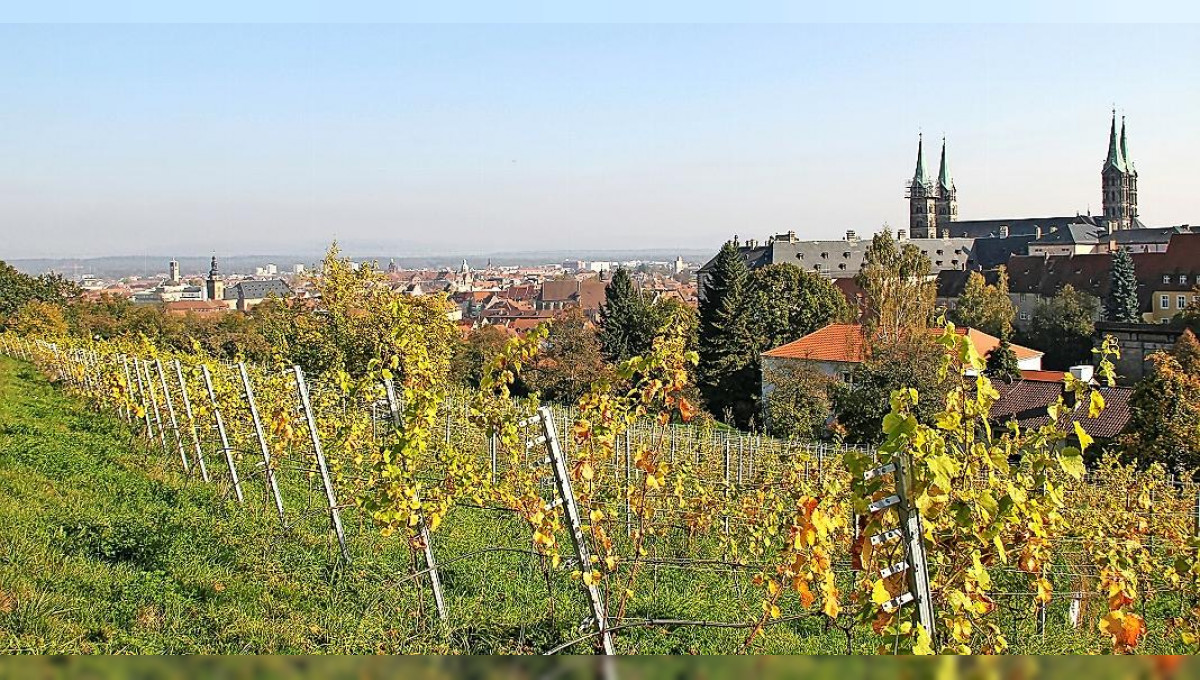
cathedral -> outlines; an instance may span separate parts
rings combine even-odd
[[[1110,232],[1145,227],[1138,218],[1137,203],[1137,172],[1128,154],[1125,123],[1122,117],[1119,132],[1114,111],[1110,128],[1108,151],[1101,173],[1103,216],[1080,215],[1059,217],[959,221],[956,188],[947,164],[946,142],[942,141],[939,169],[936,180],[929,177],[924,160],[923,139],[919,137],[916,168],[905,195],[910,204],[909,235],[913,238],[1004,236],[1055,230],[1065,225],[1083,223],[1102,228]]]

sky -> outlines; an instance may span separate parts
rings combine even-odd
[[[1139,209],[1150,226],[1200,222],[1200,138],[1194,120],[1200,107],[1200,28],[1186,25],[638,24],[192,24],[0,24],[0,258],[314,253],[331,240],[390,255],[561,249],[714,248],[735,234],[747,239],[794,230],[804,239],[906,227],[905,182],[912,176],[918,132],[926,137],[927,164],[934,165],[942,136],[947,137],[962,219],[1058,215],[1100,210],[1100,177],[1112,107],[1127,118],[1130,153],[1139,171]]]

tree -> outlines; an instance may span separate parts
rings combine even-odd
[[[1019,366],[1019,361],[1009,341],[1007,333],[1001,337],[1000,344],[989,352],[986,358],[986,366],[985,373],[989,378],[1010,382],[1021,378],[1021,370]]]
[[[1200,341],[1189,327],[1182,334],[1177,340],[1171,352],[1183,371],[1191,375],[1200,377]]]
[[[609,369],[604,360],[601,347],[596,333],[589,325],[582,311],[577,308],[569,308],[551,322],[548,335],[540,353],[521,375],[523,383],[528,390],[538,392],[543,399],[563,403],[572,403],[585,393],[592,383],[608,374]]]
[[[20,308],[12,321],[12,328],[18,333],[26,336],[48,338],[61,337],[67,333],[68,327],[64,317],[62,306],[34,299],[27,302]]]
[[[748,268],[735,240],[725,243],[715,259],[713,269],[705,283],[699,311],[700,320],[698,342],[700,361],[697,371],[697,384],[710,413],[723,421],[728,415],[739,425],[746,425],[756,412],[757,398],[753,390],[756,383],[754,351],[749,334],[744,304],[748,277]]]
[[[764,422],[769,433],[777,438],[816,439],[825,432],[825,422],[832,409],[828,391],[833,380],[805,362],[781,362],[764,369],[764,381],[769,387],[764,396]]]
[[[1105,316],[1108,321],[1124,323],[1140,323],[1142,319],[1137,290],[1138,286],[1133,259],[1127,249],[1121,248],[1112,256],[1109,293],[1105,303]]]
[[[472,331],[467,338],[459,343],[452,361],[450,375],[461,384],[474,388],[478,388],[483,377],[483,369],[504,347],[510,337],[509,333],[504,327],[497,325],[486,325]]]
[[[1200,467],[1200,376],[1186,374],[1176,357],[1166,353],[1158,352],[1150,356],[1152,370],[1137,386],[1129,400],[1130,418],[1126,433],[1122,438],[1123,448],[1128,456],[1144,463],[1161,462],[1170,469],[1181,467],[1189,471]]]
[[[755,354],[796,340],[832,322],[846,318],[850,312],[845,298],[830,280],[791,264],[771,264],[755,270],[749,274],[745,301],[747,328],[754,344]]]
[[[839,427],[843,429],[847,442],[855,444],[875,444],[883,440],[882,422],[890,407],[890,399],[893,391],[902,388],[915,388],[920,396],[914,412],[920,422],[930,423],[943,406],[953,380],[939,374],[946,351],[926,329],[894,341],[883,341],[872,346],[868,358],[854,369],[849,382],[835,384],[831,392]]]
[[[958,299],[955,307],[948,312],[947,317],[957,325],[977,329],[997,337],[1004,337],[1012,333],[1015,313],[1008,291],[1008,277],[1005,268],[1000,267],[996,284],[988,285],[983,275],[978,272],[971,272],[962,295]]]
[[[657,329],[655,314],[642,293],[635,285],[627,270],[619,267],[606,287],[606,299],[600,308],[600,341],[608,361],[615,363],[644,353],[649,350]]]
[[[1099,309],[1099,302],[1093,295],[1075,289],[1068,283],[1054,297],[1038,305],[1031,320],[1028,335],[1028,344],[1044,352],[1043,365],[1051,370],[1065,370],[1073,365],[1091,363],[1094,325]]]
[[[60,306],[79,294],[79,288],[74,283],[64,280],[59,274],[43,274],[36,276],[30,276],[20,272],[4,261],[0,261],[0,329],[9,326],[20,309],[32,301],[46,302]]]
[[[914,244],[906,243],[900,248],[887,230],[875,234],[864,256],[863,264],[854,281],[866,292],[863,322],[873,334],[887,341],[897,340],[913,329],[925,330],[934,315],[936,300],[936,284],[932,277],[932,266],[928,258]]]

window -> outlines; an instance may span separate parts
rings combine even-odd
[[[936,251],[937,255],[943,255],[944,253],[945,252],[941,249],[939,249]]]
[[[839,263],[838,267],[840,270],[844,270],[847,268],[845,263]]]
[[[1183,309],[1187,306],[1186,299],[1186,295],[1177,295],[1177,309]]]
[[[814,272],[815,271],[820,271],[821,269],[821,263],[817,263],[813,265]]]
[[[1169,284],[1170,282],[1170,275],[1163,275],[1163,283],[1165,284]]]
[[[844,259],[848,259],[851,257],[851,253],[847,251],[848,252],[843,252],[843,257]]]
[[[1020,316],[1020,319],[1024,321],[1029,319],[1029,314],[1026,312],[1021,312],[1019,316]]]
[[[1160,309],[1169,309],[1169,296],[1165,294],[1160,295]]]
[[[821,258],[824,259],[828,259],[828,252],[822,252],[821,254]]]
[[[1187,284],[1188,276],[1185,274],[1181,274],[1179,277],[1179,284],[1181,285],[1185,285]]]

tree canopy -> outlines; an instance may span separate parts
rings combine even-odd
[[[1095,297],[1068,284],[1063,287],[1054,297],[1038,305],[1032,317],[1027,335],[1027,344],[1044,352],[1043,365],[1046,369],[1065,370],[1073,365],[1092,363],[1094,323],[1099,311],[1099,302]]]
[[[936,305],[936,283],[933,279],[931,261],[912,243],[898,244],[888,231],[881,231],[874,236],[864,256],[863,264],[854,281],[866,292],[863,324],[887,341],[897,340],[913,328],[925,329],[933,318]]]
[[[971,272],[963,292],[956,304],[947,314],[948,318],[957,325],[974,328],[1000,338],[1011,335],[1015,313],[1008,291],[1008,277],[1005,268],[1000,267],[996,284],[987,284],[983,275],[978,272]]]

